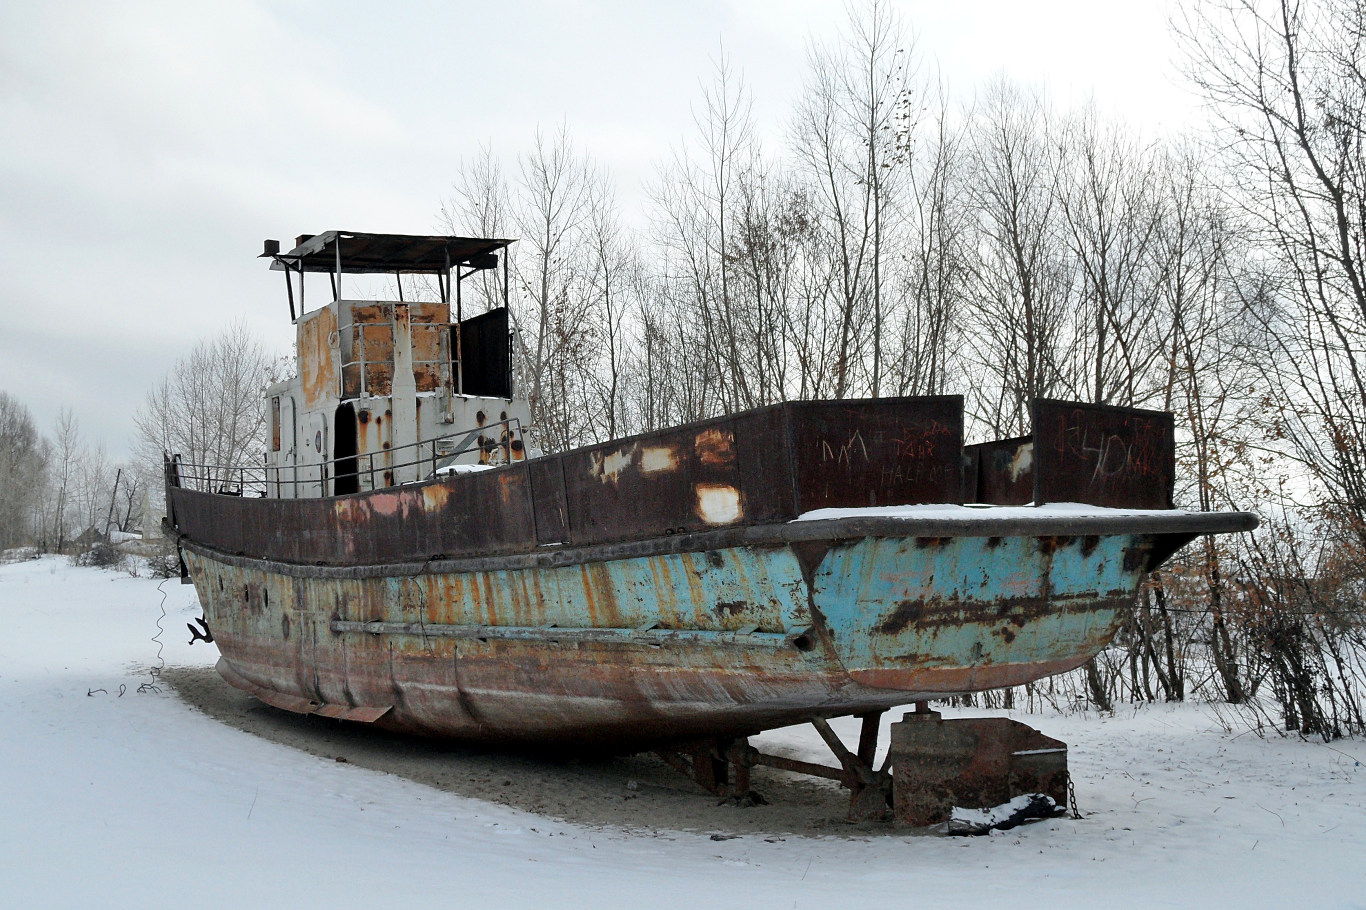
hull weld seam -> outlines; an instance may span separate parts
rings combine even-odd
[[[334,620],[329,624],[332,632],[342,634],[403,635],[466,639],[531,641],[539,642],[625,644],[650,646],[693,645],[777,649],[785,647],[801,648],[799,640],[809,635],[811,629],[803,628],[781,633],[693,630],[606,628],[574,628],[445,624]]]

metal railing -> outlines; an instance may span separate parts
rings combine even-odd
[[[488,454],[480,463],[492,466],[514,462],[525,456],[525,444],[520,420],[514,417],[492,422],[467,430],[378,451],[361,453],[308,464],[280,465],[221,465],[187,462],[179,454],[169,459],[169,475],[174,486],[225,495],[285,498],[328,497],[330,482],[334,491],[338,482],[353,488],[352,492],[380,489],[434,477],[444,469],[455,465],[459,457],[477,449]],[[397,480],[399,472],[416,467],[408,480]]]

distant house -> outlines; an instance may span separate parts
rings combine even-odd
[[[87,550],[99,543],[103,543],[107,542],[107,537],[93,527],[88,527],[82,533],[70,541],[70,545],[77,550]]]

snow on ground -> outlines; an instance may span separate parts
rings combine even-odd
[[[188,708],[171,692],[137,694],[156,658],[155,632],[162,599],[155,582],[47,558],[0,567],[0,904],[6,907],[552,907],[791,907],[1016,906],[1366,907],[1366,742],[1312,743],[1229,735],[1198,705],[1128,709],[1111,718],[1035,715],[1024,720],[1069,743],[1083,821],[1043,821],[989,837],[951,838],[904,834],[712,840],[704,834],[578,827],[319,758],[239,732]],[[199,614],[192,587],[165,582],[165,661],[171,665],[211,665],[217,652],[201,644],[188,648],[185,622]],[[826,759],[815,732],[793,729],[766,734],[764,745]],[[746,810],[717,807],[719,830],[727,813]]]

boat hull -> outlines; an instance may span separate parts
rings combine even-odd
[[[963,448],[962,399],[950,397],[785,403],[474,472],[317,499],[222,495],[185,485],[204,473],[167,463],[168,528],[187,555],[228,680],[281,707],[472,740],[593,743],[627,747],[704,737],[745,735],[771,727],[1023,683],[1078,666],[1107,645],[1145,575],[1197,534],[1249,530],[1257,519],[1244,513],[1185,513],[1170,509],[1175,446],[1170,414],[1035,400],[1032,436]],[[1036,503],[1090,503],[1085,506],[967,508],[964,499],[1023,500],[1028,486]]]
[[[620,746],[749,733],[819,717],[866,712],[914,701],[1025,683],[1078,666],[1107,644],[1149,565],[1172,547],[1169,533],[1032,533],[958,535],[884,532],[861,535],[847,523],[823,536],[800,524],[751,530],[746,541],[673,538],[612,558],[575,559],[576,555],[358,568],[305,566],[229,555],[186,541],[186,558],[219,648],[224,678],[282,708],[379,723],[393,729],[485,741],[561,742]]]

